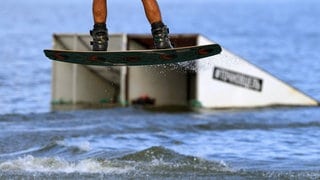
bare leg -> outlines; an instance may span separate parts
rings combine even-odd
[[[144,8],[146,16],[150,24],[156,23],[157,22],[161,22],[162,20],[160,9],[156,0],[142,0],[142,1]]]
[[[95,24],[100,23],[106,23],[107,13],[107,0],[93,0],[93,4],[92,8],[94,21]]]

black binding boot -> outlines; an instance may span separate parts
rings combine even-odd
[[[93,39],[94,40],[89,43],[92,45],[92,50],[95,51],[106,51],[108,47],[108,31],[105,24],[95,24],[93,30],[90,31],[90,35],[91,35]]]
[[[161,22],[157,23],[152,24],[152,32],[154,43],[155,48],[158,49],[164,49],[173,48],[173,47],[168,36],[169,32],[169,30],[166,25],[165,25]]]

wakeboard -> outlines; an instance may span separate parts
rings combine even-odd
[[[47,49],[43,51],[47,57],[52,60],[70,63],[80,64],[87,65],[110,66],[133,66],[154,65],[161,64],[176,63],[199,59],[219,54],[222,50],[219,44],[210,44],[208,45],[194,46],[186,47],[182,47],[170,49],[162,49],[140,50],[118,51],[82,51],[60,50],[51,50]]]

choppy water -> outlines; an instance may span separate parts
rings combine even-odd
[[[64,112],[58,112],[30,115],[4,115],[0,117],[1,156],[0,169],[4,177],[16,177],[23,176],[88,178],[113,177],[181,177],[185,178],[204,177],[226,177],[261,178],[295,177],[320,178],[319,164],[320,145],[318,141],[320,134],[320,111],[316,108],[283,109],[279,110],[266,109],[247,112],[185,113],[174,114],[160,113],[153,113],[131,108],[119,109]]]
[[[132,108],[120,108],[105,110],[93,110],[62,112],[50,112],[50,99],[51,63],[42,55],[42,49],[51,47],[51,33],[87,33],[92,26],[91,9],[91,1],[67,0],[46,1],[34,0],[11,0],[0,3],[0,38],[2,42],[0,46],[0,122],[0,178],[41,179],[80,179],[127,178],[197,178],[256,179],[266,178],[305,179],[320,179],[320,112],[318,107],[310,108],[289,108],[197,113],[154,113]],[[159,0],[164,18],[173,33],[200,33],[222,45],[226,48],[247,59],[318,100],[320,99],[320,77],[318,61],[320,54],[320,22],[319,18],[320,4],[315,0],[300,1],[296,0],[284,0],[280,1],[228,0],[221,1],[211,0],[184,1],[176,0]],[[144,16],[140,1],[109,1],[109,32],[148,33],[150,28]]]

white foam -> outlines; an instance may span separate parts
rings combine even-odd
[[[22,158],[18,158],[17,160],[11,160],[0,164],[0,171],[18,171],[48,173],[90,173],[121,174],[126,173],[134,169],[134,167],[114,165],[113,167],[112,162],[93,160],[95,159],[88,159],[77,162],[69,162],[60,158],[37,158],[30,155]]]

